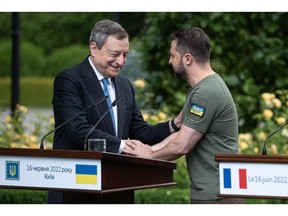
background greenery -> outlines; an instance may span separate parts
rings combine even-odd
[[[20,14],[21,52],[21,76],[54,76],[63,69],[82,61],[88,53],[88,38],[93,25],[102,18],[108,18],[120,22],[130,35],[132,52],[128,58],[130,62],[123,70],[123,74],[127,74],[134,78],[144,77],[147,82],[145,100],[141,102],[141,107],[158,109],[174,114],[178,113],[182,106],[187,88],[187,84],[173,78],[171,74],[171,68],[168,64],[169,52],[170,47],[168,37],[172,32],[187,26],[198,26],[204,29],[210,37],[212,46],[212,65],[215,71],[221,75],[228,85],[234,97],[239,116],[241,132],[246,132],[255,128],[257,124],[253,116],[259,112],[260,97],[261,93],[270,92],[287,88],[288,76],[287,60],[288,52],[288,13],[266,12],[206,12],[187,13],[163,12],[159,13],[155,12],[140,13],[132,12],[97,13],[87,12],[64,12],[42,13],[38,12],[30,13],[24,12]],[[11,13],[0,13],[0,77],[9,76],[11,72]]]
[[[287,91],[288,71],[287,65],[288,48],[288,13],[245,12],[229,13],[212,12],[206,13],[189,13],[155,12],[141,13],[129,12],[99,13],[37,12],[32,13],[22,12],[20,16],[20,37],[21,41],[20,54],[20,72],[21,76],[20,97],[20,104],[29,107],[46,107],[51,109],[53,79],[61,70],[81,62],[88,54],[88,40],[92,27],[98,20],[106,18],[118,21],[130,34],[130,53],[126,64],[121,73],[129,77],[135,85],[137,98],[141,109],[152,111],[149,120],[152,124],[164,119],[159,118],[159,112],[165,113],[168,119],[179,112],[185,99],[187,84],[174,78],[168,63],[170,45],[167,37],[175,31],[186,26],[198,26],[204,29],[211,39],[212,51],[212,65],[215,71],[221,75],[232,92],[239,115],[239,147],[242,153],[254,154],[259,152],[267,135],[279,127],[283,122],[280,118],[288,119],[287,103],[288,97]],[[183,159],[177,160],[178,168],[174,176],[178,184],[176,188],[150,189],[137,191],[136,203],[189,203],[189,180],[187,175],[186,166]],[[11,27],[12,13],[0,13],[0,110],[5,109],[10,105],[11,89],[10,83],[11,65]],[[286,133],[277,134],[271,141],[268,153],[279,154],[288,154],[287,131],[282,131]],[[1,202],[19,203],[18,197],[23,197],[20,202],[42,202],[28,199],[27,191],[17,192],[1,190],[0,195]],[[11,121],[0,123],[0,144],[2,137],[6,137],[6,142],[14,139],[15,134],[11,135],[7,128],[11,127]],[[24,145],[31,146],[38,142],[35,138],[42,127],[39,121],[36,129]],[[260,200],[247,200],[247,203],[286,203],[280,200]],[[45,192],[36,192],[35,196],[45,198]],[[17,199],[13,201],[8,196],[15,197],[17,193]],[[267,93],[270,95],[268,99],[262,96]],[[268,109],[272,115],[266,115]],[[282,103],[276,103],[277,99]]]
[[[25,106],[30,107],[43,107],[52,108],[53,80],[55,79],[52,77],[21,77],[20,82],[20,93],[21,103],[25,104]],[[0,104],[0,109],[5,107],[9,107],[11,102],[11,81],[10,77],[1,77],[0,80],[1,91]]]

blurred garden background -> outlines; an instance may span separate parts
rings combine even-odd
[[[0,18],[0,147],[38,148],[41,137],[53,128],[53,116],[38,112],[36,120],[27,119],[28,113],[37,108],[41,108],[52,111],[51,104],[54,78],[61,70],[79,63],[89,54],[88,47],[88,41],[92,27],[99,20],[105,18],[119,22],[130,34],[130,51],[127,62],[121,73],[129,77],[135,86],[137,100],[146,120],[153,124],[169,119],[179,113],[185,100],[186,92],[189,86],[185,82],[175,79],[172,74],[172,68],[168,64],[170,44],[168,38],[170,34],[179,29],[188,26],[197,26],[204,29],[211,41],[211,57],[213,69],[224,79],[231,91],[237,107],[239,122],[239,149],[242,154],[260,154],[264,142],[268,135],[287,122],[288,110],[288,13],[266,12],[147,12],[27,12],[20,12],[20,100],[12,118],[7,112],[11,103],[11,49],[12,45],[11,34],[12,12],[1,12]],[[186,170],[185,157],[177,159],[177,169],[174,175],[178,185],[174,187],[142,190],[136,191],[136,203],[149,203],[184,204],[189,203],[189,180]],[[47,192],[43,191],[9,190],[0,189],[0,203],[46,203]],[[274,155],[288,155],[288,129],[285,127],[267,141],[267,154]],[[246,203],[288,203],[284,200],[260,199],[247,199]],[[52,135],[46,138],[48,149],[52,144]]]

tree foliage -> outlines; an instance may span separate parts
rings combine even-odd
[[[57,49],[77,44],[86,45],[88,48],[88,43],[91,30],[96,22],[102,19],[110,19],[119,22],[128,32],[132,38],[137,35],[144,21],[145,13],[127,12],[63,12],[20,12],[20,37],[21,41],[29,41],[40,47],[48,54]],[[0,42],[4,39],[11,39],[12,19],[12,13],[5,12],[0,14]],[[131,22],[133,20],[136,22]]]
[[[288,49],[288,13],[266,12],[156,12],[141,13],[133,12],[43,12],[29,13],[25,12],[20,14],[21,39],[41,48],[48,59],[57,50],[78,44],[88,46],[88,39],[92,26],[99,20],[105,18],[117,21],[129,32],[131,41],[131,48],[129,68],[125,67],[122,73],[137,74],[138,78],[142,76],[148,84],[145,89],[145,100],[141,101],[146,103],[145,107],[160,109],[171,115],[177,114],[182,107],[188,87],[187,83],[174,78],[172,68],[168,63],[170,45],[168,39],[169,35],[179,29],[189,26],[197,26],[203,28],[211,40],[211,63],[214,70],[222,76],[232,93],[236,103],[242,132],[251,130],[256,126],[255,115],[260,112],[260,95],[265,92],[275,92],[279,90],[287,89],[288,75],[287,63]],[[11,13],[0,13],[0,42],[6,40],[11,37]],[[0,57],[3,64],[11,57],[6,55]]]

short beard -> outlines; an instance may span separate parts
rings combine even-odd
[[[175,77],[176,77],[182,80],[187,80],[187,74],[185,70],[182,62],[179,62],[178,66],[177,64],[177,69],[173,68],[174,69],[174,73]]]

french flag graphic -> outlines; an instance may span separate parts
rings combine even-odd
[[[228,189],[233,187],[234,188],[247,189],[247,173],[246,169],[238,169],[239,183],[238,182],[232,182],[231,168],[223,168],[223,170],[224,188]],[[231,184],[234,183],[234,185]],[[238,185],[236,184],[238,183]]]

